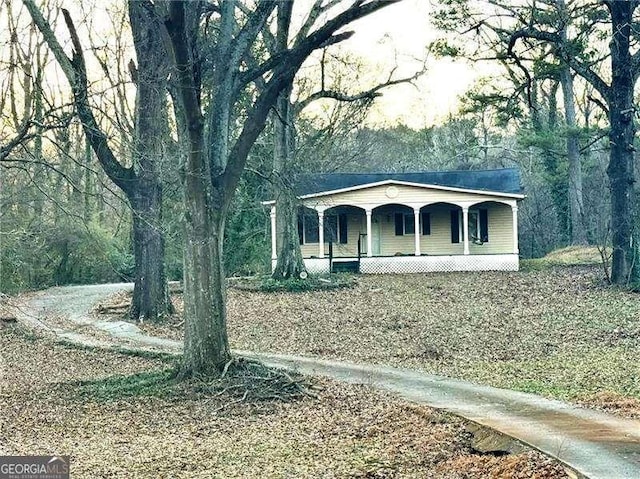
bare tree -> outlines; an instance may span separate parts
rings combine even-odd
[[[182,376],[218,373],[230,359],[226,325],[225,286],[222,259],[222,252],[225,218],[251,148],[264,127],[268,116],[280,93],[290,84],[301,65],[314,50],[344,40],[354,32],[338,32],[343,26],[395,2],[378,0],[355,0],[348,2],[328,2],[316,0],[312,7],[312,13],[327,3],[347,5],[341,12],[322,20],[309,15],[309,33],[298,38],[292,46],[248,68],[245,62],[255,41],[276,8],[279,19],[284,22],[287,15],[286,2],[257,1],[253,10],[239,0],[224,0],[215,5],[182,1],[170,1],[166,26],[172,44],[177,74],[176,100],[185,119],[188,153],[185,168],[186,243],[185,250],[185,346],[182,368]],[[207,22],[201,23],[199,13],[217,16],[217,30],[214,43],[206,44]],[[232,110],[239,107],[239,98],[243,98],[244,111],[237,130],[231,127]],[[209,46],[206,60],[212,71],[201,72],[204,59],[201,48]],[[254,89],[256,79],[264,84],[264,88]],[[203,95],[209,99],[207,110],[203,108]],[[202,74],[208,75],[207,85],[202,80]]]
[[[82,46],[70,13],[66,10],[62,10],[73,48],[72,57],[68,56],[33,0],[23,0],[25,5],[56,59],[72,88],[76,112],[82,123],[85,134],[102,168],[113,183],[125,193],[133,214],[134,246],[136,273],[133,303],[130,313],[134,319],[155,320],[160,316],[173,312],[173,307],[169,298],[164,268],[164,240],[160,229],[162,210],[162,190],[158,169],[159,157],[163,155],[162,136],[168,131],[166,103],[169,65],[161,33],[161,25],[150,1],[129,1],[129,16],[139,64],[131,69],[137,87],[136,104],[136,123],[132,166],[125,166],[124,161],[119,161],[96,117],[91,104],[86,65]]]
[[[464,6],[458,14],[450,16],[446,15],[446,7],[442,7],[441,15],[436,15],[439,25],[455,31],[459,43],[465,42],[471,34],[476,41],[457,47],[435,43],[443,53],[467,56],[472,60],[491,61],[500,63],[506,73],[505,77],[513,83],[518,101],[523,99],[527,102],[533,128],[544,134],[541,104],[551,103],[549,129],[557,136],[551,125],[556,123],[556,97],[561,85],[566,128],[565,138],[568,176],[562,173],[563,190],[554,195],[559,217],[571,243],[582,244],[587,243],[587,231],[584,212],[582,184],[582,161],[580,153],[579,135],[574,94],[574,79],[570,66],[558,53],[558,49],[575,48],[567,33],[574,11],[570,12],[563,0],[543,0],[539,2],[474,1],[460,0],[460,4]],[[557,29],[559,45],[541,44],[524,36],[519,43],[511,42],[511,35],[523,27],[532,24],[544,24],[544,28]],[[507,108],[514,111],[513,96],[509,97],[500,92],[494,92],[484,97],[488,102],[499,96]],[[554,154],[542,147],[545,165],[555,165],[557,161]],[[547,92],[537,90],[545,83],[552,83]],[[564,212],[568,208],[568,221]]]
[[[321,74],[321,84],[319,89],[305,97],[292,101],[290,89],[285,89],[278,100],[274,122],[275,127],[274,150],[274,180],[276,195],[278,259],[272,275],[275,279],[284,279],[298,276],[304,269],[297,226],[298,216],[298,203],[293,182],[295,178],[294,167],[300,159],[296,154],[295,142],[296,134],[295,128],[300,114],[315,101],[325,99],[340,102],[352,103],[367,111],[376,97],[382,95],[382,90],[391,86],[412,81],[424,72],[422,70],[409,77],[393,78],[393,72],[388,79],[369,89],[351,94],[328,88],[324,80],[324,74]],[[324,71],[324,58],[320,68]]]
[[[511,37],[512,44],[523,38],[530,38],[556,45],[558,56],[578,74],[591,84],[604,100],[610,126],[609,135],[611,149],[607,172],[611,194],[611,220],[613,253],[611,275],[611,281],[615,284],[626,284],[630,281],[636,248],[633,241],[634,208],[632,198],[635,179],[634,162],[634,139],[635,135],[633,90],[640,74],[640,52],[632,53],[632,49],[636,47],[633,26],[636,25],[635,12],[639,5],[639,1],[602,1],[610,19],[610,56],[611,80],[608,84],[593,67],[592,60],[583,58],[576,54],[563,38],[564,28],[557,31],[545,31],[538,29],[533,25],[514,32]],[[583,29],[596,29],[596,23],[582,25]],[[598,5],[593,5],[593,9],[603,9]]]
[[[490,34],[508,47],[501,58],[511,60],[530,81],[531,77],[521,61],[522,52],[528,52],[539,46],[550,47],[553,57],[591,85],[597,94],[593,100],[606,111],[609,123],[610,154],[607,172],[611,194],[611,221],[613,254],[611,280],[616,284],[625,284],[630,280],[635,254],[633,227],[634,143],[635,136],[633,91],[640,74],[640,56],[636,34],[638,0],[620,1],[613,0],[572,2],[570,12],[562,0],[545,0],[533,3],[507,2],[500,0],[479,1],[455,0],[456,9],[444,8],[440,19],[445,21],[449,12],[452,22],[459,21],[461,33],[472,34],[480,38]],[[603,36],[602,51],[592,46],[594,41]],[[486,6],[498,10],[499,14],[492,17],[486,13]],[[569,80],[565,70],[563,87],[570,87]],[[579,208],[580,197],[576,195],[571,201]],[[580,169],[572,166],[571,173],[577,175]],[[569,187],[579,186],[580,182],[573,180]],[[456,10],[464,13],[464,18],[456,16]],[[522,44],[520,54],[516,49]],[[607,62],[609,68],[602,68]],[[528,89],[529,96],[534,90]],[[481,7],[474,10],[473,5]]]
[[[568,191],[571,220],[571,238],[573,244],[587,244],[587,231],[584,214],[582,165],[579,141],[579,133],[577,127],[573,74],[567,62],[562,61],[559,74],[562,90],[566,127],[567,125],[566,144],[569,171],[568,178],[569,184]],[[561,44],[568,45],[567,28],[570,22],[569,14],[564,0],[556,0],[556,4],[561,21],[561,27],[559,33]]]

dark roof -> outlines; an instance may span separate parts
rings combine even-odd
[[[515,168],[506,169],[447,171],[404,173],[328,173],[300,175],[296,183],[296,194],[301,196],[342,189],[390,180],[430,185],[515,194],[522,194],[519,169]]]

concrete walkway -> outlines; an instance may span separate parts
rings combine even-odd
[[[535,395],[490,387],[405,369],[334,361],[307,357],[235,351],[236,354],[260,360],[270,365],[295,370],[306,374],[324,376],[347,382],[371,385],[395,393],[404,398],[448,411],[512,437],[559,460],[580,474],[592,479],[640,479],[640,421],[620,418],[610,415],[573,406],[560,401],[546,399]],[[131,323],[102,321],[89,317],[88,310],[106,296],[123,289],[131,289],[132,285],[113,284],[108,285],[54,288],[40,293],[33,298],[26,307],[16,313],[20,321],[33,327],[53,331],[57,336],[66,340],[97,347],[143,349],[179,354],[183,348],[181,342],[148,336]],[[107,339],[100,339],[72,330],[48,327],[45,316],[49,313],[60,314],[79,326],[108,333]]]

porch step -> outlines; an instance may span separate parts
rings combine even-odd
[[[359,273],[359,261],[342,261],[336,262],[335,260],[332,264],[332,273],[341,272],[352,272]]]

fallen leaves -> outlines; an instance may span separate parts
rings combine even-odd
[[[195,382],[168,395],[147,394],[122,397],[107,401],[82,393],[82,383],[109,383],[108,378],[146,377],[153,384],[153,375],[161,374],[167,363],[158,359],[125,356],[112,352],[70,349],[45,339],[36,339],[5,329],[0,332],[0,354],[2,369],[8,373],[0,384],[0,452],[8,454],[67,454],[72,456],[72,477],[78,478],[115,477],[140,478],[239,478],[256,477],[335,478],[356,477],[379,478],[477,478],[498,477],[491,471],[514,469],[513,463],[524,463],[531,475],[514,477],[565,478],[562,468],[536,453],[499,458],[480,456],[471,451],[463,422],[449,415],[403,401],[365,386],[344,385],[325,380],[314,381],[318,398],[303,395],[293,400],[234,401],[243,391],[223,392],[212,382],[203,383],[198,393]],[[227,375],[266,375],[265,370],[252,367],[231,371],[231,364]],[[296,382],[299,378],[280,376],[285,383]],[[458,464],[467,464],[469,469],[460,468]]]
[[[498,272],[404,275],[360,276],[357,287],[347,290],[291,295],[282,293],[273,295],[232,291],[229,295],[229,333],[232,346],[247,350],[320,355],[342,359],[419,368],[430,372],[505,387],[518,388],[566,399],[574,399],[606,389],[640,398],[640,384],[629,379],[640,377],[640,338],[635,333],[639,328],[640,304],[637,294],[603,286],[600,281],[601,273],[597,266],[558,268],[527,272]]]
[[[638,294],[603,285],[600,266],[575,266],[516,272],[444,273],[401,275],[358,275],[355,287],[341,290],[294,293],[263,293],[231,289],[228,293],[228,328],[232,347],[244,350],[310,355],[339,359],[417,368],[433,373],[580,402],[604,390],[613,391],[625,397],[640,398],[640,300]],[[148,333],[178,339],[182,338],[183,328],[176,326],[181,320],[172,318],[164,323],[142,325]],[[176,295],[175,302],[181,311],[181,297]],[[622,407],[615,413],[626,414]]]

